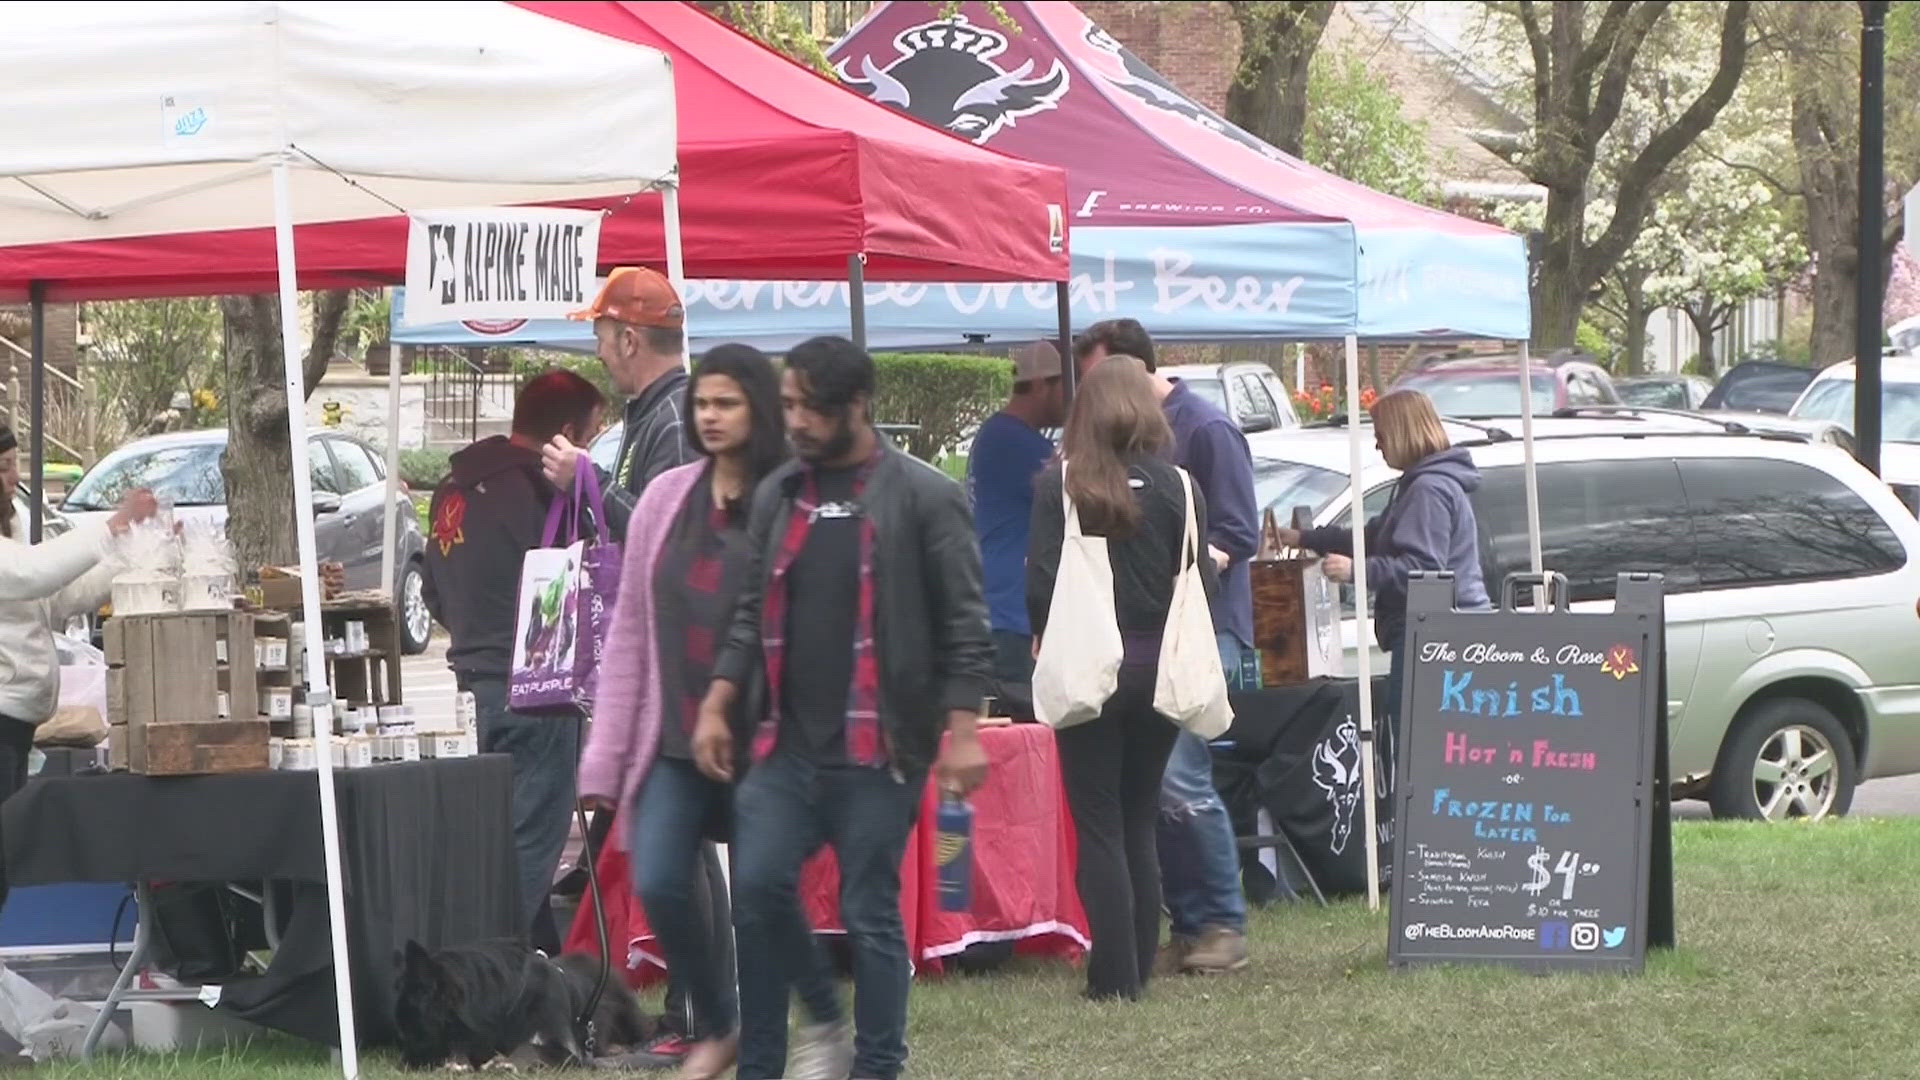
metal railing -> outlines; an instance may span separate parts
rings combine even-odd
[[[90,428],[91,407],[86,385],[62,369],[48,365],[44,370],[48,377],[43,414],[47,420],[46,444],[83,465],[91,465],[95,457]],[[9,338],[0,335],[0,345],[6,346],[7,374],[4,407],[8,422],[23,444],[31,437],[31,405],[22,393],[23,380],[30,377],[31,352]],[[60,421],[79,416],[81,430],[76,432],[62,425]]]
[[[482,423],[491,419],[510,419],[518,378],[510,364],[487,349],[466,349],[438,346],[426,346],[415,349],[412,371],[429,375],[424,404],[429,440],[470,442],[481,436]]]

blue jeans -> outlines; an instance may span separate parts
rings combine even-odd
[[[572,717],[522,715],[508,708],[508,683],[504,677],[463,674],[456,675],[459,688],[474,694],[478,733],[478,749],[483,753],[504,753],[512,757],[512,822],[520,888],[521,914],[534,946],[557,953],[561,945],[549,898],[569,832],[578,763],[580,722]]]
[[[737,790],[733,888],[740,986],[741,1036],[737,1080],[768,1080],[785,1076],[789,988],[797,984],[816,1023],[839,1018],[837,1001],[823,1012],[810,998],[809,979],[824,963],[799,904],[797,888],[803,862],[824,844],[834,847],[840,875],[840,915],[853,949],[856,1045],[853,1077],[895,1080],[905,1061],[910,960],[900,908],[899,867],[926,787],[924,773],[897,780],[889,770],[857,767],[823,767],[781,748],[749,771]]]
[[[663,756],[654,763],[638,795],[630,819],[629,849],[632,853],[637,893],[676,984],[682,987],[692,1013],[690,1033],[712,1038],[733,1033],[737,1020],[734,974],[722,935],[732,932],[729,924],[716,925],[698,901],[696,889],[706,880],[701,849],[706,838],[726,835],[731,793],[729,786],[706,778],[690,761]]]
[[[1162,784],[1158,844],[1163,893],[1174,935],[1195,936],[1213,926],[1245,931],[1246,907],[1240,879],[1240,858],[1229,814],[1214,785],[1211,752],[1205,739],[1182,728],[1169,759]],[[1230,688],[1236,688],[1245,647],[1231,634],[1219,634],[1220,649]]]

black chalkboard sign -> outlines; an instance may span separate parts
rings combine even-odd
[[[1494,962],[1533,968],[1639,970],[1649,947],[1672,945],[1670,817],[1665,773],[1664,594],[1658,575],[1620,575],[1613,613],[1571,613],[1565,606],[1565,579],[1548,574],[1549,611],[1518,610],[1514,597],[1542,579],[1518,575],[1507,582],[1500,611],[1455,612],[1452,576],[1416,574],[1410,588],[1397,776],[1389,963]]]

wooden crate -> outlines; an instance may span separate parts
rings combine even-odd
[[[267,723],[258,716],[259,680],[255,669],[254,632],[261,619],[246,612],[187,612],[112,618],[103,629],[106,655],[111,767],[167,776],[267,768]]]
[[[133,772],[149,775],[187,775],[266,770],[269,766],[269,724],[261,718],[196,722],[161,722],[112,728],[110,732],[110,752],[115,768],[125,767]]]

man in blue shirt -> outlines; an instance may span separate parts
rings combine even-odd
[[[1061,353],[1052,343],[1042,341],[1014,350],[1015,383],[1013,395],[1003,410],[983,422],[974,438],[968,465],[967,486],[983,560],[984,580],[995,649],[995,680],[1003,687],[1002,694],[1024,700],[1030,693],[1033,666],[1031,632],[1025,604],[1025,567],[1036,477],[1054,453],[1054,444],[1044,431],[1064,424]]]
[[[1152,338],[1135,319],[1098,322],[1074,340],[1074,360],[1082,374],[1108,355],[1129,355],[1141,359],[1151,373],[1174,438],[1171,458],[1188,472],[1204,496],[1208,517],[1204,525],[1209,551],[1221,570],[1221,586],[1212,603],[1213,622],[1229,687],[1238,688],[1252,642],[1252,606],[1248,562],[1257,551],[1259,536],[1250,451],[1245,436],[1223,411],[1157,368]],[[1170,916],[1172,936],[1158,963],[1163,971],[1214,972],[1239,970],[1247,965],[1245,900],[1240,887],[1240,860],[1230,818],[1213,782],[1211,752],[1204,738],[1183,730],[1169,759],[1162,787],[1159,844],[1164,899]]]

